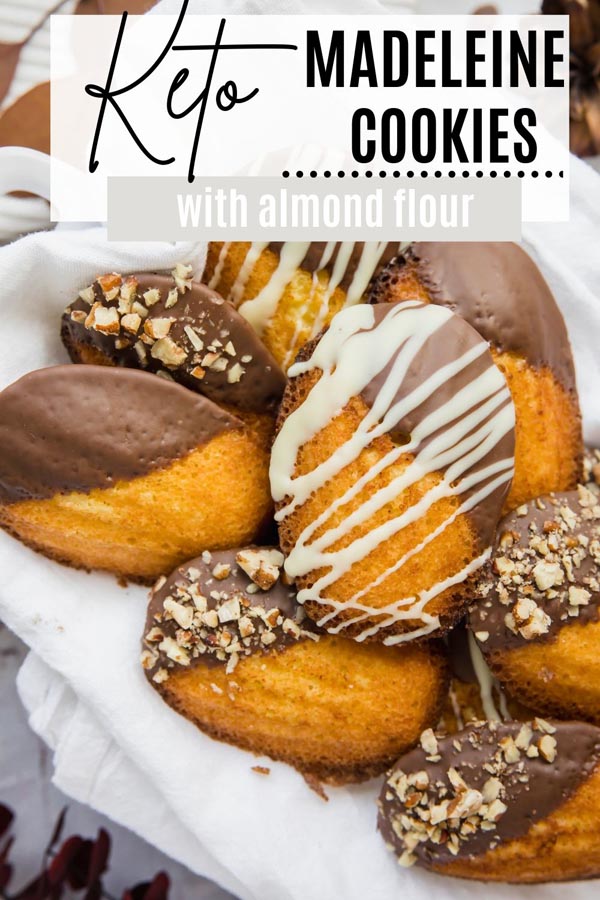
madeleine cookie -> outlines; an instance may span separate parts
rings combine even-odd
[[[151,593],[143,644],[142,663],[150,683],[159,691],[167,703],[212,737],[293,765],[304,772],[332,782],[358,781],[382,772],[401,751],[415,744],[424,723],[436,722],[447,682],[445,658],[438,646],[423,645],[392,649],[372,645],[358,646],[352,642],[319,634],[295,599],[295,591],[279,577],[284,556],[275,548],[253,548],[205,554],[177,568],[168,579],[161,578]]]
[[[489,881],[528,883],[581,879],[600,876],[600,729],[580,722],[547,722],[535,718],[532,723],[490,723],[475,725],[451,737],[438,740],[431,731],[422,736],[421,745],[400,759],[386,778],[380,797],[379,830],[403,866],[415,864],[445,875]]]
[[[437,731],[447,734],[453,734],[467,725],[485,720],[498,721],[505,719],[514,719],[520,721],[530,720],[535,716],[534,712],[515,701],[500,685],[489,669],[473,636],[469,633],[463,619],[446,637],[446,641],[451,678],[448,696],[444,705]]]
[[[393,242],[306,242],[264,243],[233,242],[229,243],[210,243],[203,280],[229,300],[252,325],[284,369],[291,363],[300,347],[318,334],[341,308],[361,302],[371,280],[399,252],[400,244]]]
[[[372,287],[371,298],[375,303],[417,299],[445,306],[462,316],[491,344],[494,360],[505,376],[515,404],[516,428],[515,476],[506,504],[507,511],[532,498],[551,491],[574,489],[581,476],[582,446],[581,424],[571,349],[564,322],[555,300],[535,263],[518,245],[509,243],[454,243],[416,242],[386,268]]]
[[[471,578],[488,558],[498,519],[513,474],[514,410],[504,378],[493,362],[486,342],[463,320],[445,308],[415,302],[358,306],[341,311],[319,341],[307,346],[290,372],[272,453],[270,476],[282,548],[287,555],[286,572],[298,581],[299,597],[309,615],[328,631],[391,644],[444,631],[461,617],[472,594]]]
[[[54,559],[77,567],[103,569],[139,580],[153,580],[203,547],[226,547],[254,538],[271,510],[267,471],[268,455],[261,441],[242,422],[207,399],[171,382],[139,371],[98,366],[65,365],[32,372],[0,393],[0,525],[20,540]]]
[[[600,497],[581,485],[577,491],[547,496],[526,505],[504,519],[499,528],[492,564],[480,582],[478,593],[482,598],[472,607],[470,625],[493,672],[514,696],[534,709],[567,718],[583,718],[600,724],[600,627],[598,608],[600,601]]]
[[[190,280],[190,267],[178,266],[170,276],[143,273],[124,277],[115,273],[103,276],[79,293],[79,297],[64,311],[60,333],[73,362],[133,367],[168,376],[242,417],[248,414],[275,414],[285,386],[285,377],[278,365],[246,321],[216,293],[205,286]]]

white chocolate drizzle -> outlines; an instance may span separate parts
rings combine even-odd
[[[224,242],[221,247],[218,259],[212,276],[207,286],[212,290],[216,288],[220,280],[229,251],[231,244],[230,242]]]
[[[301,532],[285,563],[286,572],[294,579],[321,569],[322,573],[311,587],[300,590],[297,598],[302,604],[309,600],[331,608],[317,623],[333,634],[362,622],[366,625],[356,639],[362,641],[402,621],[415,620],[420,626],[400,634],[387,634],[383,643],[390,645],[429,634],[439,628],[439,618],[427,611],[432,600],[448,589],[463,582],[490,558],[491,546],[448,578],[413,596],[400,598],[381,608],[361,601],[464,514],[476,509],[486,498],[513,479],[514,456],[492,457],[497,445],[514,430],[514,408],[505,380],[491,360],[482,359],[489,346],[482,340],[408,390],[405,383],[417,356],[428,340],[454,316],[447,308],[409,301],[390,305],[378,324],[372,305],[351,306],[337,314],[308,361],[294,364],[288,372],[292,378],[318,368],[322,373],[302,403],[285,420],[273,446],[270,473],[273,498],[282,505],[275,516],[281,522],[354,460],[378,437],[389,433],[401,420],[442,389],[448,397],[416,424],[407,443],[392,448]],[[329,597],[327,589],[384,542],[423,517],[437,500],[460,496],[458,507],[440,525],[387,570],[347,600],[339,601]],[[299,450],[325,427],[377,377],[382,378],[380,390],[353,435],[314,469],[295,476]],[[411,507],[337,550],[332,547],[432,471],[443,477]],[[327,522],[335,512],[355,498],[378,475],[407,453],[413,457],[409,465],[344,518],[341,523],[327,528]],[[478,360],[476,375],[466,378],[466,369]]]
[[[232,302],[261,336],[275,314],[282,295],[305,259],[311,242],[285,242],[280,251],[278,264],[268,281],[255,297],[243,298],[250,274],[262,253],[270,244],[262,242],[252,242],[227,298]],[[311,289],[303,307],[298,311],[296,331],[287,357],[291,357],[298,345],[299,339],[319,285],[318,273],[325,270],[332,263],[328,281],[323,292],[318,312],[309,327],[308,339],[317,335],[327,320],[331,298],[338,287],[348,281],[348,272],[357,250],[355,242],[328,242],[314,272]],[[360,256],[346,288],[344,306],[349,306],[359,303],[376,271],[389,242],[365,242],[360,245]],[[227,255],[231,245],[227,243],[222,246],[217,263],[209,284],[212,289],[218,289]],[[398,242],[397,251],[403,246]]]

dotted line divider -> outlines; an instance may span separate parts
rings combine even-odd
[[[521,170],[514,174],[509,171],[499,172],[495,170],[485,173],[480,170],[474,172],[464,171],[459,172],[451,171],[444,173],[440,171],[430,172],[424,170],[420,171],[408,170],[404,174],[397,170],[390,172],[383,171],[375,172],[368,170],[361,172],[355,170],[350,172],[340,171],[334,173],[328,170],[321,173],[314,170],[307,172],[300,170],[293,172],[285,170],[281,173],[283,178],[294,177],[300,178],[335,177],[341,178],[348,177],[356,178],[363,176],[368,178],[375,177],[385,178],[389,176],[394,178],[405,177],[410,178],[417,177],[426,178],[430,176],[436,178],[447,177],[451,178],[460,177],[465,178],[474,177],[478,178],[489,177],[493,178],[500,177],[509,178],[513,177],[524,178],[528,176],[534,178],[543,177],[550,178],[554,177],[565,178],[563,169],[557,173],[550,171],[540,172],[536,170],[527,173]]]

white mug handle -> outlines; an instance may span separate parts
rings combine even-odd
[[[47,228],[51,222],[46,200],[50,199],[50,158],[45,154],[28,148],[16,147],[1,147],[0,152],[0,244],[7,243],[24,234]],[[5,196],[14,191],[27,191],[37,196],[28,198]]]
[[[50,200],[50,158],[47,154],[28,148],[8,146],[0,148],[0,196],[15,191],[26,191],[42,197],[46,200]]]

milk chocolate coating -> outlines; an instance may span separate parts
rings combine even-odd
[[[95,488],[110,488],[120,481],[132,479],[164,467],[221,434],[242,426],[241,422],[205,398],[169,381],[142,372],[99,366],[77,366],[65,365],[34,371],[0,392],[0,501],[4,503],[49,498],[59,493],[88,492]]]
[[[526,835],[533,823],[546,817],[563,804],[591,774],[600,759],[600,729],[583,722],[553,722],[557,753],[553,762],[548,762],[539,756],[531,758],[521,751],[517,763],[509,764],[504,774],[498,775],[506,791],[501,797],[508,809],[497,820],[495,829],[488,831],[478,828],[460,846],[458,854],[461,859],[478,857],[494,846]],[[454,794],[448,775],[449,767],[456,769],[469,788],[481,790],[491,773],[482,767],[487,763],[491,763],[502,738],[512,737],[515,741],[521,728],[521,722],[479,724],[449,737],[438,739],[439,761],[430,761],[420,746],[401,757],[392,770],[392,774],[400,770],[406,774],[427,771],[431,787],[439,782],[447,788],[450,797]],[[392,822],[405,811],[405,806],[386,780],[381,793],[378,826],[386,842],[401,854],[405,847],[393,830]],[[426,867],[443,865],[455,859],[448,849],[447,843],[436,844],[429,840],[418,844],[414,850],[418,863]],[[455,747],[458,739],[460,748]]]
[[[443,367],[454,362],[474,347],[483,345],[484,341],[471,326],[455,314],[427,339],[405,376],[397,400],[410,394]],[[427,399],[417,407],[409,412],[398,422],[390,436],[401,443],[405,442],[419,424],[449,401],[456,394],[494,365],[490,352],[486,350],[467,366],[450,378]],[[474,525],[482,547],[488,547],[492,542],[503,502],[510,486],[510,481],[499,487],[467,513]],[[514,457],[515,439],[514,428],[501,438],[480,461],[474,465],[471,471],[480,471],[497,462]],[[395,355],[389,365],[374,377],[361,395],[369,407],[374,404],[396,360]],[[396,304],[374,304],[375,328],[382,322]],[[440,432],[436,431],[425,439],[423,446],[436,439]],[[460,496],[465,501],[471,492],[467,490]],[[455,421],[441,427],[450,429]],[[480,484],[472,489],[479,490]],[[507,398],[506,403],[512,402]]]
[[[478,680],[473,664],[468,641],[468,633],[464,618],[449,632],[445,639],[451,674],[460,681],[466,684],[475,684]]]
[[[201,283],[192,283],[191,289],[178,293],[179,300],[172,306],[166,306],[167,296],[176,287],[172,276],[143,273],[133,276],[138,283],[136,300],[145,306],[143,294],[155,288],[160,292],[160,299],[148,307],[148,319],[165,318],[173,320],[167,336],[186,352],[186,359],[178,366],[167,366],[151,355],[151,345],[146,344],[146,354],[143,363],[133,346],[144,332],[144,320],[135,336],[121,326],[114,333],[106,334],[71,318],[72,311],[89,313],[91,306],[79,297],[63,314],[61,332],[63,340],[74,362],[79,362],[77,344],[95,348],[103,353],[112,365],[147,369],[152,372],[165,371],[176,381],[218,403],[245,411],[261,413],[276,411],[287,380],[280,367],[245,319],[216,293]],[[106,308],[118,309],[119,297],[107,300],[99,283],[95,282],[93,286],[96,301]],[[202,363],[216,339],[215,351],[227,366],[222,369]],[[196,330],[203,344],[199,352],[191,343],[186,327]],[[238,380],[230,381],[232,369],[237,363],[243,371]],[[201,378],[195,377],[192,372],[204,371]]]
[[[568,336],[562,315],[548,286],[534,262],[517,244],[494,242],[414,242],[380,275],[371,298],[376,302],[385,299],[386,285],[393,279],[398,267],[411,266],[433,303],[446,306],[467,320],[482,337],[502,352],[512,352],[524,357],[534,368],[548,367],[568,391],[575,391],[575,372]]]
[[[578,491],[554,494],[540,499],[545,508],[539,509],[535,501],[527,504],[527,515],[509,514],[499,524],[495,544],[490,563],[485,569],[479,585],[482,596],[474,605],[470,612],[469,627],[475,633],[487,632],[490,636],[478,643],[485,654],[526,646],[533,641],[552,641],[561,629],[571,625],[597,621],[600,601],[600,518],[584,518],[584,510],[592,511],[592,507],[582,507]],[[550,619],[548,630],[532,638],[527,638],[520,632],[515,633],[505,624],[505,618],[513,609],[516,602],[523,597],[531,598]],[[557,594],[549,598],[545,592],[538,589],[532,569],[537,563],[559,560],[563,574],[563,583],[550,589]],[[518,574],[518,581],[513,583],[509,577],[504,583],[494,569],[494,560],[499,557],[511,560],[518,555],[523,555],[516,563],[522,563],[531,571]],[[551,557],[535,551],[530,545],[532,538],[546,539],[554,534],[560,537],[560,550]],[[569,588],[586,589],[590,596],[587,604],[577,606],[578,615],[569,615]],[[572,581],[560,560],[574,552],[583,556],[579,564],[572,567]],[[576,523],[572,529],[567,529],[561,511],[565,507],[576,516]],[[503,548],[502,539],[507,532],[513,536],[514,545]],[[503,584],[507,592],[506,603],[500,602],[499,587]],[[565,541],[576,542],[573,548],[565,547]],[[555,526],[562,527],[563,531],[553,531]]]
[[[297,602],[295,588],[282,582],[280,577],[268,590],[257,589],[251,579],[235,561],[240,548],[210,553],[206,560],[201,556],[177,567],[164,583],[160,581],[150,594],[143,644],[144,648],[153,650],[156,654],[155,662],[145,670],[150,681],[159,668],[182,668],[160,650],[159,642],[146,640],[146,636],[157,626],[164,636],[175,639],[180,627],[175,620],[164,615],[164,602],[168,597],[193,607],[193,600],[188,592],[191,585],[207,600],[207,609],[216,610],[230,597],[239,597],[243,615],[250,609],[258,607],[267,612],[275,609],[279,610],[283,621],[291,620],[299,625],[302,633],[296,636],[282,628],[283,622],[272,629],[276,639],[270,644],[261,643],[259,629],[247,639],[246,654],[279,651],[305,637],[307,632],[315,633],[315,627]],[[218,629],[206,628],[209,637],[202,639],[207,648],[196,654],[190,653],[190,665],[227,666],[228,655],[224,652],[218,657]],[[212,571],[220,565],[230,566],[230,574],[225,578],[217,579]],[[228,630],[234,637],[238,637],[236,621],[220,623],[218,628]]]
[[[303,259],[300,264],[299,268],[312,274],[313,273],[322,270],[332,274],[341,246],[341,242],[336,242],[330,259],[324,262],[324,254],[328,246],[327,242],[311,242]],[[365,246],[365,242],[355,242],[346,267],[339,282],[339,287],[343,290],[347,290],[353,280],[354,275],[362,257]],[[388,242],[383,250],[381,257],[376,267],[373,278],[377,276],[385,266],[397,257],[400,247],[399,242]],[[279,255],[285,244],[284,242],[271,242],[268,246],[269,250]]]

